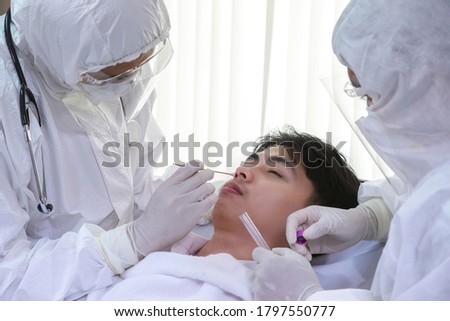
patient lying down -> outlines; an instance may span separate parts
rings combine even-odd
[[[88,299],[121,300],[252,300],[250,285],[253,263],[251,254],[256,244],[238,217],[244,212],[247,212],[263,236],[270,248],[289,246],[285,236],[286,216],[299,209],[311,205],[322,205],[343,208],[356,207],[359,181],[340,153],[332,146],[312,136],[299,133],[290,128],[285,131],[268,134],[259,140],[252,155],[236,170],[234,178],[223,185],[211,216],[214,232],[210,240],[193,233],[174,245],[171,252],[158,252],[150,254],[138,264],[125,272],[117,283],[107,289],[91,294]],[[370,279],[374,272],[372,268],[362,271],[353,271],[351,276],[344,277],[342,272],[353,268],[355,261],[341,256],[338,261],[329,265],[342,270],[334,276],[330,272],[333,268],[318,273],[321,281],[330,278],[343,280],[337,286],[357,287],[363,284],[367,275]],[[374,260],[378,259],[380,246],[370,245],[369,251],[359,249],[358,257],[362,258],[361,254],[376,252]]]

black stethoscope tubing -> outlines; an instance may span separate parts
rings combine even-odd
[[[18,58],[14,45],[11,32],[11,13],[9,8],[5,16],[4,26],[6,43],[12,60],[20,82],[20,88],[19,101],[21,122],[24,129],[34,173],[39,196],[39,203],[37,207],[40,212],[46,214],[52,213],[53,205],[47,202],[45,183],[45,174],[43,170],[43,174],[42,184],[41,181],[40,176],[38,171],[32,144],[30,128],[30,121],[26,98],[34,106],[39,126],[41,126],[41,119],[35,98],[31,90],[28,88],[25,77]]]

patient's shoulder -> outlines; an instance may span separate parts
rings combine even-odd
[[[209,241],[209,239],[194,232],[190,232],[186,237],[179,241],[173,244],[171,248],[171,252],[182,254],[191,255],[195,254],[201,248]]]

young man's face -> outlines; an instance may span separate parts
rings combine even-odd
[[[231,229],[237,233],[243,233],[249,235],[239,217],[242,213],[247,212],[270,247],[277,247],[288,246],[285,235],[286,219],[293,212],[309,205],[308,201],[314,193],[314,187],[312,183],[306,176],[303,166],[298,164],[296,166],[284,147],[276,145],[249,157],[243,165],[237,168],[235,178],[226,183],[220,191],[219,197],[213,212],[212,217],[215,228]]]

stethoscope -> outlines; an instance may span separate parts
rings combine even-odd
[[[39,174],[35,157],[33,150],[30,128],[29,108],[27,105],[31,103],[34,107],[39,125],[41,127],[41,120],[36,101],[32,92],[28,87],[18,58],[16,52],[12,38],[11,31],[11,16],[10,9],[8,9],[5,18],[4,26],[5,32],[6,43],[20,82],[20,90],[19,99],[21,120],[25,135],[25,137],[28,147],[33,169],[35,179],[38,191],[39,202],[37,207],[40,212],[46,214],[50,214],[54,206],[47,201],[46,191],[44,167],[42,164],[42,180]]]

